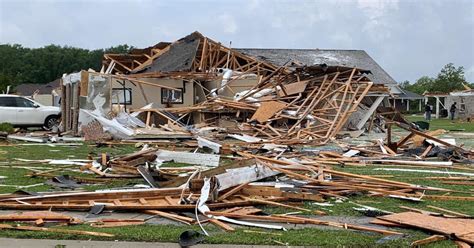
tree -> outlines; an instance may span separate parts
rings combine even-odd
[[[447,93],[458,90],[464,90],[463,84],[470,85],[465,79],[464,72],[464,68],[461,66],[456,68],[453,63],[449,63],[443,67],[437,77],[433,78],[426,76],[420,78],[413,84],[411,84],[407,81],[401,83],[400,86],[404,89],[420,94],[423,94],[425,91],[430,92],[434,92]]]
[[[18,44],[0,44],[0,93],[5,90],[8,85],[14,87],[20,84],[27,83],[34,83],[43,84],[51,82],[60,77],[65,73],[71,73],[90,68],[99,71],[101,67],[102,59],[104,53],[128,53],[133,47],[126,44],[104,49],[91,50],[65,46],[50,45],[39,48],[32,49],[23,47]]]
[[[430,90],[430,91],[435,92],[441,92],[448,93],[457,90],[463,90],[464,88],[463,84],[466,84],[467,82],[464,75],[464,68],[461,66],[456,68],[453,63],[449,63],[442,68]]]

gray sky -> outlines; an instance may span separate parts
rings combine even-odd
[[[474,83],[474,0],[379,0],[275,1],[253,0],[246,1],[214,0],[188,1],[170,0],[166,1],[136,0],[64,0],[58,1],[0,0],[0,43],[17,43],[29,47],[39,47],[50,44],[66,45],[85,48],[103,48],[125,43],[137,47],[146,47],[161,41],[173,41],[196,30],[213,39],[227,45],[231,40],[234,47],[257,48],[316,48],[339,49],[364,49],[397,81],[409,80],[413,81],[424,75],[435,76],[444,65],[450,62],[465,67],[467,80]]]

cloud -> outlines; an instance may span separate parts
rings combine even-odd
[[[394,23],[388,18],[390,14],[399,9],[399,0],[358,0],[357,6],[365,15],[367,21],[364,23],[363,29],[369,36],[372,40],[376,42],[380,42],[388,39],[392,37],[391,26]]]
[[[222,14],[218,16],[218,19],[221,24],[223,29],[222,29],[225,33],[232,34],[236,33],[238,29],[238,26],[235,19],[232,15],[226,14]]]

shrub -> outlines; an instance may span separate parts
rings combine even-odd
[[[9,133],[9,134],[14,132],[14,128],[12,124],[4,122],[5,123],[0,123],[0,132],[4,132]]]

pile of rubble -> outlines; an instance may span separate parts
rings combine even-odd
[[[382,228],[319,220],[299,213],[326,215],[324,210],[313,211],[304,207],[304,203],[325,205],[329,199],[348,200],[353,195],[394,198],[417,203],[425,199],[473,201],[472,192],[461,192],[443,188],[417,185],[379,177],[355,174],[336,170],[341,166],[374,166],[376,170],[397,170],[417,172],[417,168],[434,168],[433,173],[451,175],[446,181],[453,182],[452,175],[470,181],[474,176],[471,166],[474,153],[448,140],[437,138],[438,133],[420,131],[416,126],[408,122],[397,112],[383,106],[377,108],[384,96],[389,94],[389,88],[382,84],[375,84],[368,78],[369,72],[360,68],[343,66],[313,65],[277,66],[234,51],[204,37],[194,34],[181,40],[156,47],[152,56],[136,56],[140,65],[134,68],[119,61],[123,56],[107,55],[104,73],[91,72],[68,75],[63,78],[63,134],[83,135],[86,141],[95,141],[97,145],[135,143],[142,150],[124,156],[112,157],[105,153],[78,161],[34,161],[39,163],[62,164],[80,167],[82,173],[93,173],[97,177],[58,176],[55,170],[36,172],[30,176],[50,179],[55,186],[73,189],[85,184],[97,184],[117,180],[138,178],[147,183],[139,188],[125,188],[96,191],[48,192],[27,196],[22,192],[0,195],[0,208],[19,210],[51,210],[20,215],[0,216],[1,221],[31,221],[40,226],[47,220],[76,225],[80,221],[51,212],[59,210],[88,211],[92,214],[99,214],[103,211],[128,211],[159,216],[190,225],[198,223],[207,235],[202,223],[209,222],[227,231],[234,231],[234,225],[240,225],[285,230],[281,223],[323,225],[393,235],[402,233]],[[402,227],[407,226],[425,229],[441,235],[432,239],[451,238],[459,242],[474,243],[474,224],[470,217],[451,212],[451,216],[423,212],[419,215],[411,212],[397,214],[362,206],[364,212],[380,212],[384,215],[375,220],[375,224]],[[173,100],[183,97],[185,85],[190,80],[202,90],[201,101],[190,106],[173,107],[169,100],[163,104],[171,106],[155,107],[153,102],[139,109],[126,109],[127,105],[113,104],[111,93],[113,80],[132,83],[146,95],[142,86],[158,87]],[[169,56],[190,48],[196,48],[192,62],[180,63],[181,72],[146,71],[151,67],[166,67],[156,62],[171,60]],[[362,145],[339,139],[345,132],[356,131],[354,138],[375,127],[387,135],[386,139],[374,140]],[[90,224],[101,227],[144,224],[145,220],[114,219]],[[52,136],[47,138],[12,135],[11,139],[36,142],[77,141],[77,139]],[[183,80],[183,89],[178,92],[176,87],[143,81],[144,78]],[[275,206],[297,211],[293,214],[267,215],[257,205]],[[245,77],[258,78],[257,82],[244,90],[234,91],[231,84]],[[410,133],[396,142],[392,139],[392,129],[394,125]],[[39,227],[19,227],[3,224],[0,228],[27,230],[47,230]],[[211,80],[218,81],[217,87],[201,86]],[[447,167],[458,171],[442,173]],[[106,232],[87,235],[107,236]],[[171,161],[185,166],[170,166]],[[414,169],[396,168],[400,166],[410,166]],[[428,161],[429,156],[440,158]]]
[[[353,145],[336,141],[336,146],[308,146],[276,144],[259,140],[255,142],[227,140],[221,145],[200,137],[194,142],[190,141],[173,144],[174,150],[166,150],[169,145],[159,144],[155,147],[144,146],[141,151],[113,158],[104,153],[98,158],[90,158],[77,164],[82,171],[95,173],[97,178],[58,177],[48,171],[35,173],[30,176],[52,178],[57,184],[72,188],[77,184],[92,184],[122,179],[143,178],[148,186],[144,188],[125,188],[85,192],[48,192],[32,195],[7,194],[0,197],[0,208],[17,210],[82,211],[99,214],[103,211],[124,211],[150,214],[191,225],[209,222],[227,231],[233,231],[235,225],[240,225],[285,230],[281,223],[321,225],[372,232],[388,235],[399,235],[399,231],[331,221],[322,221],[306,215],[326,215],[326,211],[305,209],[303,202],[324,206],[329,199],[349,200],[351,196],[363,194],[374,197],[387,197],[416,202],[432,199],[439,201],[459,200],[473,201],[472,192],[461,192],[442,188],[411,184],[388,179],[339,171],[332,167],[347,166],[377,166],[381,170],[397,169],[400,165],[414,167],[413,172],[417,168],[448,168],[471,171],[471,168],[452,161],[414,160],[413,153],[406,153],[418,142],[416,137],[421,137],[426,147],[419,156],[426,158],[433,149],[450,150],[454,156],[461,156],[464,160],[473,158],[472,152],[400,123],[392,123],[410,131],[409,135],[392,144],[390,134],[386,142],[378,140],[371,145]],[[472,227],[474,223],[465,215],[451,211],[451,215],[441,215],[409,207],[411,212],[396,214],[358,204],[363,212],[376,212],[383,215],[372,223],[380,225],[401,227],[405,225],[425,229],[439,234],[435,240],[443,239],[448,235],[459,242],[473,243],[472,233],[466,232],[460,226]],[[37,212],[26,212],[27,216],[0,216],[0,220],[33,221],[39,226],[46,221],[65,221],[69,224],[80,223],[71,219],[56,217],[54,212],[39,212],[40,216],[29,216]],[[146,220],[113,219],[100,222],[95,221],[90,225],[103,227],[144,224]],[[265,215],[259,205],[274,206],[296,211],[293,215]],[[474,176],[472,172],[449,172],[451,177],[458,175],[466,180]],[[0,225],[0,228],[19,228],[23,230],[36,230],[34,226],[22,226]],[[169,165],[169,161],[188,165],[178,167]],[[41,228],[37,230],[55,231],[55,229]],[[107,233],[84,234],[89,235],[107,235]],[[432,226],[426,225],[433,222],[442,224]],[[217,151],[213,144],[219,145]]]

